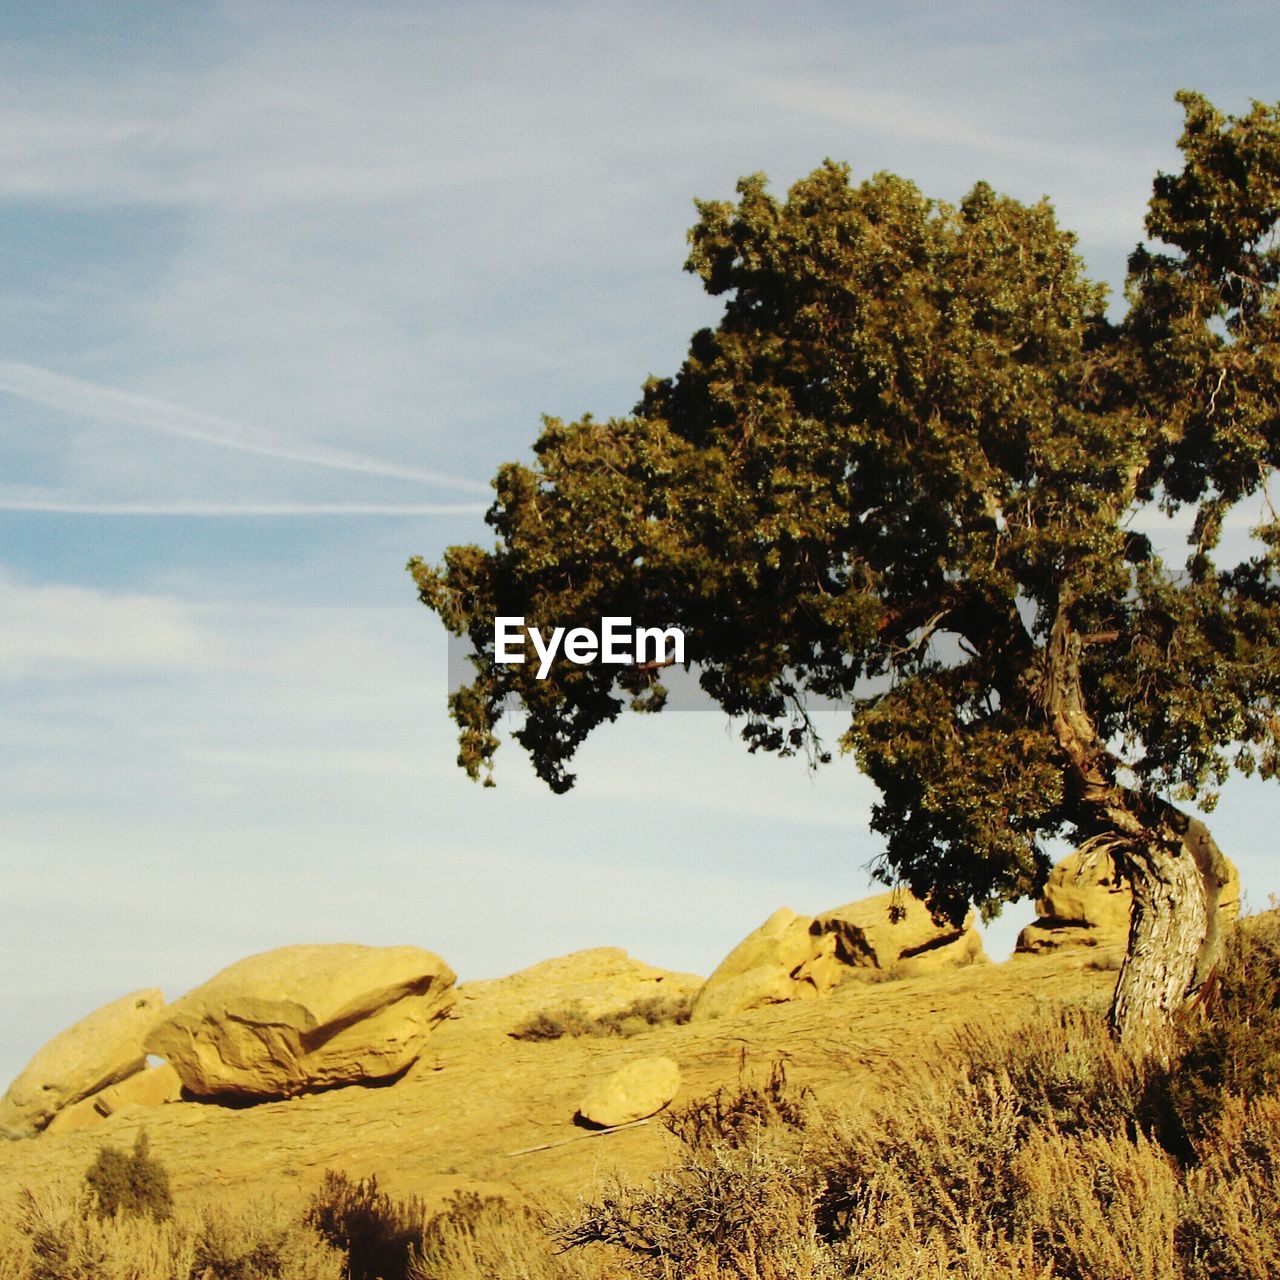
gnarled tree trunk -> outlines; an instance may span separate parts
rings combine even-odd
[[[1228,877],[1226,862],[1204,824],[1155,796],[1127,788],[1117,783],[1115,764],[1099,736],[1084,700],[1081,678],[1081,652],[1086,641],[1070,624],[1071,593],[1064,591],[1045,653],[1042,705],[1050,727],[1069,764],[1068,786],[1081,830],[1111,849],[1133,892],[1130,938],[1111,1007],[1111,1024],[1121,1043],[1139,1055],[1165,1057],[1176,1011],[1209,979],[1218,954],[1217,906]]]
[[[1129,942],[1112,1003],[1110,1021],[1122,1044],[1139,1054],[1163,1057],[1175,1015],[1188,999],[1194,998],[1210,979],[1219,954],[1218,903],[1228,877],[1226,862],[1203,822],[1159,803],[1162,810],[1154,838],[1142,843],[1126,842],[1120,857],[1121,869],[1132,887],[1133,901]]]

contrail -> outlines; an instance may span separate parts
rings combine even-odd
[[[349,451],[314,445],[298,444],[262,432],[252,431],[229,419],[18,362],[0,361],[0,391],[84,417],[112,420],[148,430],[216,446],[338,470],[388,477],[488,495],[487,484],[427,469],[412,467]]]
[[[486,509],[483,504],[376,504],[285,502],[261,503],[230,503],[205,501],[151,502],[118,502],[77,499],[73,497],[46,497],[6,496],[0,493],[0,511],[125,516],[223,517],[362,516],[398,516],[402,517],[482,514]]]

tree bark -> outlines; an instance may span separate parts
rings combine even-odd
[[[1144,844],[1128,843],[1120,858],[1121,868],[1132,888],[1133,900],[1129,942],[1112,1003],[1110,1021],[1121,1043],[1138,1055],[1165,1059],[1176,1014],[1210,983],[1219,954],[1218,903],[1227,878],[1226,862],[1203,822],[1160,803],[1165,812],[1152,838]]]

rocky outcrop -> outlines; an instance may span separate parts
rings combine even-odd
[[[457,1001],[452,1015],[459,1031],[490,1030],[504,1035],[536,1015],[573,1008],[589,1019],[616,1014],[645,1002],[662,999],[675,1003],[690,999],[704,984],[700,976],[657,968],[634,959],[622,948],[604,947],[584,950],[545,961],[504,978],[467,982],[457,987]]]
[[[780,909],[735,947],[706,982],[695,1001],[692,1018],[699,1021],[777,1003],[821,997],[847,981],[908,974],[968,964],[986,957],[970,914],[961,927],[935,923],[925,904],[905,892],[892,892],[864,899],[813,917],[801,916],[787,908]]]
[[[433,1026],[449,1012],[455,975],[437,954],[417,948],[332,944],[291,946],[253,956],[232,965],[172,1005],[146,1038],[146,1050],[169,1061],[187,1091],[199,1097],[282,1098],[328,1087],[382,1081],[399,1075],[416,1060]]]
[[[679,1090],[681,1077],[678,1065],[669,1057],[652,1057],[631,1062],[589,1088],[585,1094],[578,1109],[578,1118],[595,1127],[612,1127],[630,1123],[653,1115],[668,1105]]]
[[[164,1005],[160,990],[139,990],[97,1009],[43,1045],[0,1100],[0,1129],[16,1135],[29,1135],[45,1129],[59,1112],[144,1069],[146,1057],[143,1041]]]
[[[1036,903],[1037,920],[1020,932],[1015,953],[1026,954],[1074,950],[1122,953],[1127,945],[1132,896],[1109,855],[1083,853],[1077,849],[1052,869],[1042,896]],[[1240,886],[1237,868],[1228,862],[1230,877],[1221,893],[1218,910],[1220,923],[1237,918],[1240,910]]]
[[[971,911],[960,926],[935,922],[926,904],[909,893],[897,892],[870,897],[818,915],[812,928],[822,956],[828,956],[856,976],[891,973],[900,976],[962,966],[985,959],[981,936],[976,930]]]
[[[693,1005],[692,1020],[699,1021],[793,1000],[816,998],[834,986],[832,967],[814,963],[820,959],[812,931],[814,920],[784,907],[773,913],[761,926],[751,932],[729,953],[703,985]]]
[[[176,1071],[166,1063],[139,1072],[112,1086],[88,1097],[57,1113],[47,1127],[49,1134],[91,1130],[97,1128],[109,1117],[129,1106],[155,1107],[181,1100],[182,1086]]]

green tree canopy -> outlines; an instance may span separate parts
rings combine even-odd
[[[740,181],[736,202],[700,201],[687,266],[726,304],[718,326],[695,333],[679,373],[650,381],[630,418],[545,422],[532,465],[503,465],[494,481],[495,548],[450,547],[440,567],[411,562],[422,600],[473,645],[476,679],[452,697],[464,765],[474,777],[491,770],[499,719],[513,698],[524,710],[513,734],[553,790],[572,786],[571,757],[590,731],[626,707],[660,708],[659,671],[561,663],[548,679],[494,660],[494,617],[520,614],[536,625],[591,623],[615,613],[684,629],[702,688],[742,724],[750,749],[825,756],[805,710],[812,697],[839,699],[851,716],[841,743],[880,790],[871,825],[886,841],[877,870],[956,918],[973,902],[986,912],[1038,890],[1049,868],[1044,841],[1064,833],[1114,855],[1135,888],[1134,930],[1114,1013],[1123,1032],[1160,1025],[1208,973],[1221,858],[1202,821],[1174,804],[1209,806],[1231,768],[1274,776],[1280,763],[1280,519],[1260,516],[1258,554],[1222,567],[1214,556],[1225,513],[1251,497],[1256,510],[1280,458],[1280,253],[1272,241],[1280,209],[1280,107],[1225,117],[1200,96],[1184,93],[1183,171],[1156,177],[1143,246],[1131,256],[1126,317],[1115,322],[1047,201],[1026,205],[978,183],[957,206],[927,198],[910,182],[887,173],[853,184],[847,166],[826,162],[779,201],[759,174]],[[1186,564],[1168,565],[1132,525],[1137,510],[1194,508],[1194,528]]]

